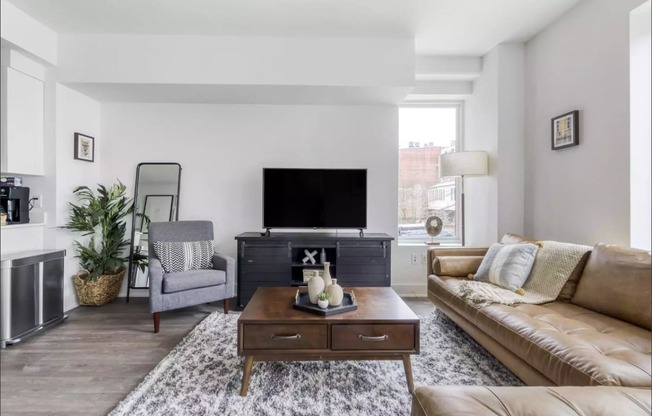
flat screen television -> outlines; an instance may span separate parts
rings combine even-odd
[[[263,168],[263,228],[344,228],[367,229],[367,169],[305,169]]]

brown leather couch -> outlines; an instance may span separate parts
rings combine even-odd
[[[540,416],[617,415],[638,416],[651,415],[650,390],[629,387],[504,387],[458,386],[439,386],[437,387],[418,387],[415,392],[412,407],[412,416],[460,416],[465,415]]]
[[[541,305],[524,304],[512,306],[493,304],[479,310],[457,295],[459,284],[471,273],[475,273],[487,249],[483,248],[433,248],[429,249],[428,297],[447,315],[527,384],[531,386],[623,386],[649,389],[652,384],[652,332],[652,272],[649,252],[602,244],[597,244],[579,263],[556,301]],[[513,234],[506,234],[501,241],[506,244],[533,241]],[[418,408],[419,398],[433,392],[429,388],[417,390],[414,401]],[[648,408],[650,401],[650,390],[645,390]],[[439,413],[420,413],[412,409],[414,415]],[[608,393],[629,397],[627,393]]]

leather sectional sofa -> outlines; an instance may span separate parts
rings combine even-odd
[[[604,388],[458,387],[421,387],[416,390],[413,402],[413,415],[429,415],[460,414],[466,411],[462,403],[467,403],[469,414],[482,414],[472,409],[480,403],[489,414],[551,414],[544,411],[549,404],[568,408],[588,409],[607,399],[614,406],[631,406],[649,414],[652,379],[652,332],[652,273],[649,252],[598,243],[579,263],[555,302],[540,305],[520,304],[512,306],[497,304],[478,309],[457,295],[459,286],[469,273],[475,273],[487,249],[483,248],[433,248],[429,249],[428,282],[428,296],[433,303],[529,386],[619,386]],[[493,413],[489,410],[503,399],[519,409],[528,411],[509,413],[504,402],[501,412]],[[502,238],[503,243],[510,244],[533,241],[508,233]],[[452,396],[459,405],[453,413],[443,412],[438,406],[451,401]],[[526,400],[518,399],[517,390]]]

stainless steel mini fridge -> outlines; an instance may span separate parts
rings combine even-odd
[[[16,343],[30,336],[47,327],[63,321],[66,317],[63,312],[63,279],[65,250],[37,250],[25,252],[3,255],[0,265],[0,349],[7,345]]]

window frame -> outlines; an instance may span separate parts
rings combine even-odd
[[[456,207],[455,218],[456,224],[454,237],[426,237],[400,236],[399,231],[398,214],[397,217],[397,242],[399,246],[404,245],[422,245],[431,243],[435,243],[445,246],[460,246],[462,241],[461,234],[461,210],[459,209],[461,201],[461,177],[455,178],[455,202]],[[452,101],[440,101],[413,103],[403,103],[398,106],[398,109],[405,108],[456,108],[456,151],[463,151],[464,147],[464,101],[460,100]],[[397,174],[400,174],[400,162]],[[395,192],[399,195],[399,188]]]

